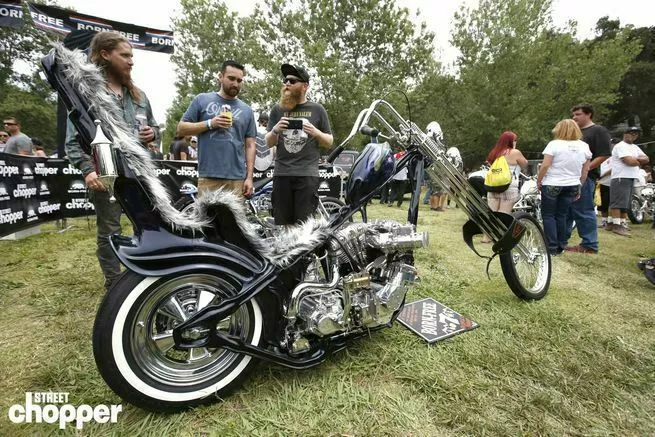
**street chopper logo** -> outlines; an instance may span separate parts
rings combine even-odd
[[[32,187],[28,188],[26,184],[17,184],[16,189],[13,190],[13,194],[14,198],[23,198],[28,199],[32,197],[37,195],[37,189],[36,187]]]
[[[87,404],[76,406],[69,403],[69,393],[61,392],[25,392],[25,405],[15,404],[10,407],[8,413],[9,420],[14,424],[29,423],[37,423],[58,424],[60,430],[64,430],[67,426],[74,423],[77,430],[81,430],[85,424],[90,422],[105,423],[117,423],[119,414],[122,410],[122,405],[107,405],[101,404],[93,407]]]
[[[176,174],[181,176],[185,176],[195,178],[199,177],[198,176],[198,172],[195,166],[182,166],[180,169],[176,170]]]
[[[66,203],[66,209],[69,210],[83,209],[86,210],[94,210],[94,205],[86,199],[77,199],[73,198],[75,199],[71,199],[71,201]]]
[[[60,211],[61,207],[61,203],[55,203],[51,204],[47,201],[42,201],[44,202],[40,202],[38,209],[38,213],[42,215],[47,215],[56,212]]]
[[[81,170],[76,169],[75,167],[70,164],[68,165],[69,166],[62,169],[63,174],[68,175],[81,175],[83,174]]]
[[[0,210],[0,224],[16,224],[19,220],[23,220],[24,214],[23,210],[19,211],[13,212],[11,208],[6,208],[8,209]]]
[[[34,170],[34,174],[42,176],[56,175],[58,174],[59,168],[55,167],[50,167],[48,166],[44,163],[36,163]]]
[[[5,161],[0,161],[0,177],[10,177],[15,175],[19,175],[19,167],[17,166],[9,166],[5,164]]]

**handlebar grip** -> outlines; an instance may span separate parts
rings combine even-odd
[[[341,145],[331,152],[327,159],[328,164],[329,163],[332,163],[340,154],[343,151],[344,147],[345,146]]]
[[[379,135],[379,131],[378,130],[365,125],[360,128],[360,132],[361,134],[373,137],[377,137]]]

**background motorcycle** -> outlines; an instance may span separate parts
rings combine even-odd
[[[629,208],[627,212],[628,216],[633,224],[642,224],[647,216],[652,218],[655,211],[655,184],[651,183],[647,183],[645,186],[635,189],[632,194]]]
[[[541,197],[540,192],[537,187],[536,176],[530,176],[520,173],[519,177],[521,182],[520,187],[520,197],[513,207],[513,212],[525,212],[535,218],[540,224],[542,223],[541,208]],[[478,170],[469,174],[468,177],[469,183],[474,186],[479,195],[486,198],[486,191],[484,187],[484,180],[489,168],[485,163]]]
[[[331,162],[359,132],[372,138],[351,169],[347,185],[346,204],[329,222],[321,217],[279,233],[276,237],[262,240],[248,220],[240,197],[221,190],[203,197],[188,215],[174,208],[155,173],[150,156],[132,136],[130,128],[120,119],[115,101],[107,92],[101,72],[86,62],[85,56],[57,46],[42,62],[50,83],[59,92],[82,139],[86,152],[92,155],[101,181],[120,204],[135,230],[132,237],[113,235],[109,241],[126,270],[106,294],[98,310],[93,330],[93,348],[96,364],[105,382],[125,401],[152,411],[172,411],[221,399],[241,385],[260,358],[298,370],[317,365],[352,340],[391,325],[403,307],[408,285],[416,279],[413,250],[427,245],[427,234],[416,231],[419,196],[412,195],[407,225],[391,221],[352,223],[347,220],[358,211],[365,213],[366,203],[394,174],[410,164],[417,172],[427,171],[472,219],[463,226],[465,241],[473,248],[471,237],[480,232],[489,236],[511,290],[523,300],[541,299],[548,290],[551,272],[550,260],[539,224],[528,214],[509,215],[492,213],[457,169],[448,161],[443,144],[433,141],[386,102],[378,99],[360,113],[349,135],[330,156]],[[389,143],[376,143],[382,137],[408,152],[396,163]],[[385,134],[368,126],[369,122],[383,126]]]
[[[522,211],[531,215],[541,223],[543,223],[541,212],[541,194],[537,186],[536,176],[528,176],[522,173],[520,173],[519,177],[521,181],[520,190],[520,197],[513,207],[513,211],[517,212]]]

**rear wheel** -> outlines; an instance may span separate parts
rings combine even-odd
[[[637,195],[632,195],[627,213],[630,220],[634,224],[639,224],[643,223],[644,219],[644,213],[641,207],[641,201]]]
[[[101,375],[110,388],[126,401],[146,410],[157,411],[172,411],[221,399],[240,386],[257,361],[251,357],[219,348],[180,348],[174,344],[172,329],[201,309],[236,295],[242,286],[235,279],[200,272],[174,277],[144,277],[127,270],[106,295],[98,311],[93,332],[93,349],[96,363]],[[252,299],[216,325],[218,331],[241,338],[247,344],[258,345],[264,342],[264,319],[259,301]]]
[[[528,213],[516,213],[514,218],[527,228],[518,245],[509,252],[500,255],[501,268],[508,284],[513,293],[518,297],[525,300],[538,300],[544,297],[548,290],[551,276],[551,261],[542,229],[536,219]]]

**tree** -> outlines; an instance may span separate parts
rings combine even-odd
[[[25,3],[23,9],[24,25],[21,29],[7,28],[0,27],[0,116],[15,116],[20,120],[24,131],[30,136],[39,137],[50,147],[49,153],[56,149],[56,99],[54,91],[36,73],[30,74],[20,74],[15,69],[15,63],[22,62],[32,66],[39,66],[39,60],[49,49],[51,36],[36,27],[32,21]]]
[[[265,17],[253,24],[258,39],[267,43],[261,45],[263,55],[270,60],[267,73],[274,82],[275,101],[279,92],[279,64],[284,61],[306,65],[315,74],[310,87],[312,99],[320,102],[326,107],[336,141],[345,138],[360,110],[368,106],[373,99],[385,97],[393,102],[402,102],[402,94],[393,92],[410,90],[425,69],[430,70],[435,64],[432,54],[434,35],[427,31],[424,22],[417,28],[409,18],[409,10],[397,6],[394,0],[364,0],[356,2],[346,2],[335,0],[302,0],[294,4],[283,0],[265,0],[263,9],[253,15]],[[271,105],[272,101],[260,103]]]
[[[631,125],[636,125],[638,120],[643,132],[642,141],[647,141],[653,138],[653,130],[655,126],[655,109],[652,104],[655,99],[655,49],[655,27],[628,28],[629,38],[642,46],[641,50],[634,60],[629,64],[629,69],[622,79],[619,87],[620,99],[612,106],[613,112],[610,119],[613,123],[626,122]],[[607,17],[599,19],[597,28],[600,32],[599,39],[605,38],[607,32],[602,25]],[[620,26],[617,20],[616,27]]]
[[[180,18],[173,18],[173,27],[176,34],[177,45],[171,59],[176,67],[177,78],[176,83],[176,96],[172,105],[167,112],[166,129],[164,136],[164,144],[168,143],[175,134],[176,126],[193,98],[198,93],[217,89],[215,77],[224,61],[231,58],[243,63],[249,53],[244,46],[251,37],[245,33],[243,21],[235,12],[231,12],[222,1],[209,2],[202,0],[181,0],[182,12]],[[246,85],[240,97],[249,102],[250,87]]]
[[[327,109],[336,141],[347,135],[358,113],[374,99],[383,97],[391,91],[408,89],[424,68],[432,68],[433,34],[427,31],[424,23],[418,30],[409,19],[407,9],[397,7],[394,0],[365,0],[357,2],[343,2],[336,0],[301,0],[292,3],[281,0],[266,0],[248,17],[241,19],[229,11],[222,2],[209,3],[196,0],[182,0],[183,17],[173,22],[181,43],[172,59],[178,68],[177,96],[174,108],[168,112],[167,125],[174,126],[194,94],[216,88],[208,72],[215,72],[222,61],[230,56],[245,62],[247,74],[242,99],[266,111],[278,100],[281,85],[280,64],[286,62],[306,65],[312,74],[310,98],[323,104]]]
[[[446,117],[455,125],[450,127],[461,131],[458,140],[463,143],[463,153],[483,158],[503,130],[512,130],[518,133],[520,148],[538,158],[547,141],[552,138],[550,132],[556,121],[570,116],[569,111],[573,104],[589,100],[597,109],[597,120],[602,121],[608,113],[608,106],[617,101],[619,81],[626,71],[630,61],[638,53],[638,44],[629,40],[626,31],[617,32],[615,36],[602,41],[578,41],[572,29],[555,29],[550,18],[551,0],[481,0],[477,9],[463,8],[455,16],[456,29],[451,41],[461,53],[457,63],[459,70],[455,81],[450,83],[452,90],[448,94],[456,97],[461,103],[448,106],[457,116]],[[428,87],[422,87],[427,93],[427,101],[434,100]]]

